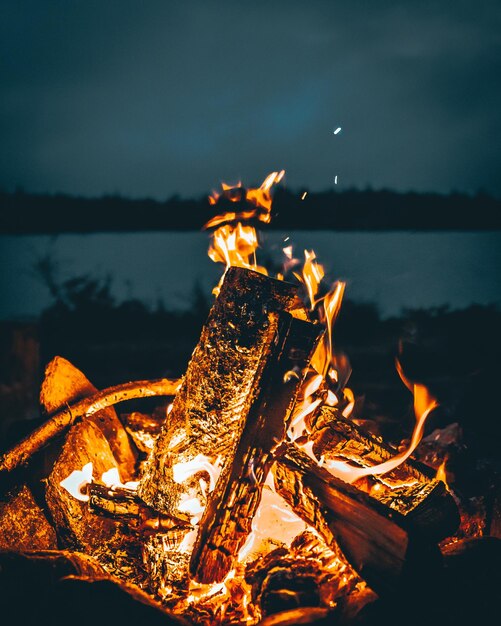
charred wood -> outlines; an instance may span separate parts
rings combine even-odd
[[[459,524],[459,513],[455,502],[442,481],[432,478],[435,472],[426,466],[411,460],[382,475],[368,476],[356,481],[355,486],[370,494],[373,498],[405,518],[406,527],[428,539],[437,542],[455,532]],[[319,458],[341,460],[360,467],[370,467],[389,460],[397,454],[396,450],[373,435],[364,431],[350,420],[343,417],[335,408],[323,407],[316,418],[312,436],[314,441],[313,452]]]
[[[377,593],[387,593],[396,589],[403,579],[420,568],[421,556],[415,547],[420,541],[410,533],[403,515],[356,488],[334,477],[325,469],[320,467],[294,445],[282,445],[272,470],[274,475],[276,490],[294,509],[296,513],[317,530],[329,546],[336,541],[352,565]],[[436,550],[430,547],[432,553]]]
[[[246,417],[259,392],[259,383],[278,328],[279,312],[294,305],[297,290],[295,286],[269,278],[259,273],[241,268],[231,267],[227,272],[219,295],[212,308],[191,359],[180,389],[176,396],[169,418],[155,444],[139,488],[139,494],[146,503],[159,511],[168,513],[177,511],[183,489],[173,480],[172,463],[191,461],[198,453],[214,458],[221,453],[226,467],[231,464],[236,445],[244,428]],[[192,484],[198,486],[198,478]]]
[[[33,626],[44,624],[55,626],[65,626],[70,623],[75,626],[108,626],[112,623],[161,625],[188,624],[183,618],[174,616],[160,604],[135,584],[128,583],[108,574],[94,558],[80,553],[64,551],[41,551],[32,553],[0,552],[0,596],[3,623]]]
[[[191,528],[188,516],[179,513],[177,518],[164,514],[160,514],[146,505],[133,490],[119,487],[110,487],[97,483],[91,483],[87,490],[89,497],[88,505],[91,513],[120,522],[124,523],[128,532],[133,531],[138,534],[145,535],[166,532],[175,529]]]
[[[252,520],[261,499],[261,490],[272,462],[272,451],[285,436],[286,427],[303,377],[297,373],[305,370],[320,334],[324,330],[317,325],[293,318],[289,313],[281,313],[276,335],[261,377],[260,391],[247,414],[244,429],[231,463],[220,477],[207,505],[200,523],[198,535],[191,559],[192,574],[201,582],[209,583],[222,581],[233,567],[234,560],[251,530]]]

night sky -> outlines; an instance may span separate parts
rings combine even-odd
[[[92,195],[115,193],[136,197],[202,196],[223,181],[260,182],[269,171],[285,168],[289,187],[321,190],[333,187],[336,174],[340,190],[351,186],[425,191],[486,191],[501,197],[501,3],[497,0],[472,1],[446,0],[399,2],[345,0],[210,1],[126,0],[2,0],[0,7],[0,188]]]

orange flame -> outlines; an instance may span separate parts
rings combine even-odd
[[[408,388],[412,389],[414,396],[414,410],[416,418],[416,423],[412,434],[410,443],[408,447],[390,459],[382,463],[369,467],[354,467],[343,461],[335,460],[325,460],[325,467],[334,475],[346,482],[351,483],[364,476],[384,474],[394,469],[410,457],[422,438],[427,417],[438,405],[437,400],[431,395],[429,391],[424,385],[416,383],[411,383],[405,376],[400,364],[397,359],[397,371]]]
[[[436,474],[436,479],[443,482],[448,491],[450,491],[450,489],[449,485],[447,481],[447,475],[446,468],[447,458],[444,459],[444,460],[438,468]]]
[[[217,227],[212,236],[212,240],[208,254],[213,261],[223,263],[226,271],[229,267],[243,267],[268,275],[266,268],[257,264],[256,257],[256,251],[259,246],[258,238],[254,226],[242,222],[256,219],[265,223],[269,223],[271,219],[271,212],[272,200],[270,191],[272,186],[282,179],[285,171],[270,173],[258,189],[243,190],[240,183],[236,186],[222,184],[223,194],[225,198],[233,202],[245,200],[250,204],[255,205],[254,209],[237,212],[227,212],[214,217],[205,224],[204,229]],[[221,194],[214,193],[209,199],[212,204],[216,204]],[[218,294],[223,277],[218,285],[212,293]]]
[[[222,182],[222,187],[223,193],[213,192],[209,198],[209,203],[214,206],[222,196],[231,202],[240,202],[245,200],[249,203],[254,205],[255,209],[241,211],[239,212],[226,212],[220,215],[215,216],[205,224],[204,229],[212,228],[228,222],[245,221],[256,219],[268,224],[271,220],[272,197],[270,192],[273,185],[279,183],[285,174],[285,169],[279,172],[273,172],[268,175],[259,188],[255,189],[244,189],[241,182],[234,186],[228,185]]]
[[[317,263],[316,259],[316,255],[314,251],[304,250],[305,261],[302,270],[301,276],[294,274],[305,286],[309,297],[311,310],[314,310],[317,303],[315,298],[318,292],[320,283],[325,274],[323,266]]]

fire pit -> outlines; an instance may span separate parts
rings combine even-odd
[[[303,263],[294,257],[291,245],[284,246],[285,262],[273,278],[256,260],[258,241],[255,225],[271,221],[271,188],[284,174],[272,173],[257,190],[225,186],[210,198],[219,213],[205,227],[213,231],[209,256],[226,267],[215,293],[216,299],[182,380],[136,381],[98,392],[78,369],[58,356],[47,367],[40,400],[49,419],[0,459],[2,485],[0,561],[4,601],[13,618],[23,614],[25,621],[76,622],[107,624],[110,619],[155,623],[231,624],[366,623],[442,619],[451,614],[449,597],[468,567],[480,568],[479,553],[500,552],[496,539],[479,547],[471,537],[487,533],[499,523],[497,509],[475,527],[475,516],[447,486],[444,438],[451,430],[428,439],[424,464],[413,457],[437,402],[425,385],[411,379],[399,361],[396,366],[403,382],[413,394],[416,424],[409,442],[398,451],[364,429],[351,417],[356,398],[347,385],[350,371],[347,359],[336,353],[333,330],[346,286],[338,281],[328,292],[322,286],[324,271],[312,251],[305,251]],[[159,396],[159,408],[152,414],[134,412],[119,419],[113,407],[123,400]],[[440,580],[446,599],[430,618],[427,610],[411,608],[419,597],[426,608],[439,600]],[[24,594],[34,594],[39,604],[23,606]]]

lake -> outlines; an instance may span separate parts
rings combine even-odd
[[[343,279],[347,281],[347,297],[354,300],[376,302],[383,316],[397,315],[403,308],[425,308],[447,304],[456,309],[474,303],[501,303],[501,232],[353,232],[297,231],[289,233],[290,241],[283,245],[284,236],[274,230],[266,234],[264,245],[266,250],[276,251],[292,242],[297,256],[305,248],[314,249],[320,262],[324,264],[330,280]],[[193,232],[146,232],[128,233],[64,234],[56,236],[0,235],[0,319],[15,319],[36,316],[51,303],[49,292],[34,270],[37,259],[48,254],[56,261],[61,280],[84,274],[96,277],[111,276],[113,293],[118,300],[137,298],[152,306],[161,299],[167,308],[188,308],[196,281],[208,292],[217,281],[222,269],[207,258],[208,234]]]

